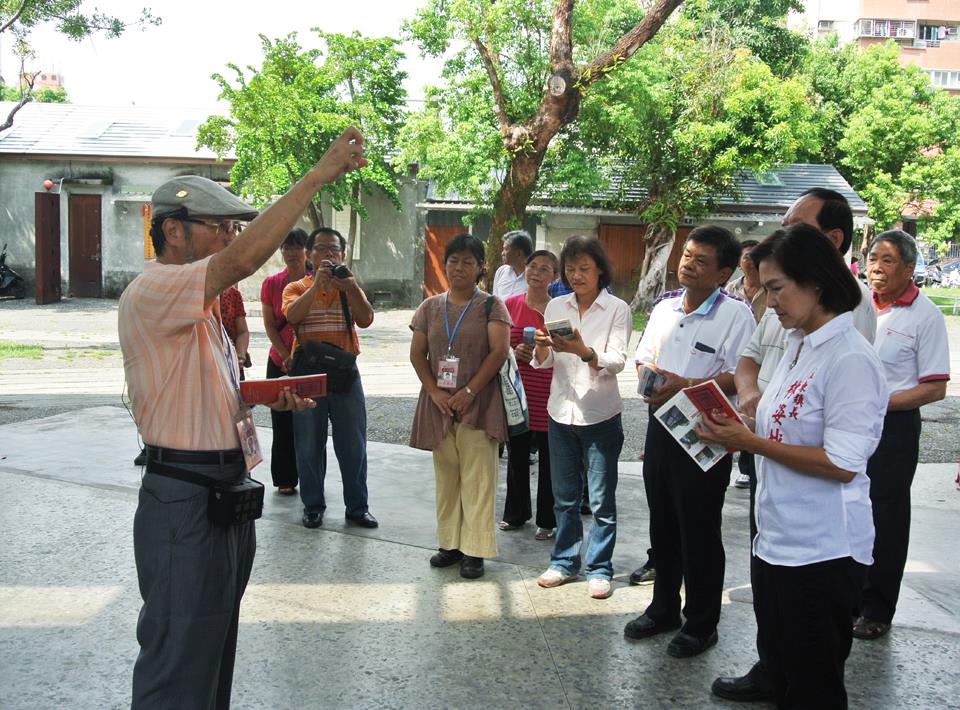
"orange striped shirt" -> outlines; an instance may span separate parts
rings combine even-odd
[[[215,299],[209,308],[204,308],[205,284],[209,258],[185,265],[145,264],[144,272],[128,285],[119,301],[118,327],[128,391],[135,419],[144,442],[156,446],[196,451],[238,448],[240,442],[233,419],[240,405],[234,383],[238,378],[236,353],[220,322],[219,299]]]
[[[315,299],[308,314],[295,328],[297,343],[311,340],[326,342],[356,354],[360,354],[359,343],[355,326],[351,329],[352,337],[348,332],[340,299],[340,290],[334,289],[328,292],[317,291]],[[285,317],[290,306],[311,287],[313,280],[310,275],[305,278],[287,285],[283,291],[282,308]]]

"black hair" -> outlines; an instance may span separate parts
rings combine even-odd
[[[535,258],[542,257],[548,257],[552,264],[556,274],[560,270],[558,257],[548,250],[536,250],[529,255],[526,260],[526,264],[530,264]]]
[[[816,288],[819,292],[818,301],[825,311],[836,314],[852,311],[861,302],[861,292],[854,276],[832,242],[819,230],[806,224],[800,223],[774,232],[750,252],[749,257],[759,267],[764,260],[772,259],[784,274],[798,284]]]
[[[692,230],[687,237],[687,242],[691,241],[713,247],[716,253],[718,269],[728,268],[732,271],[737,267],[741,254],[740,244],[731,232],[725,228],[713,225],[703,225]]]
[[[313,230],[310,234],[307,240],[306,247],[307,251],[312,251],[317,236],[322,235],[332,235],[337,237],[340,243],[340,249],[341,253],[346,253],[346,240],[338,230],[327,227],[320,227]]]
[[[879,242],[887,242],[893,244],[897,250],[901,260],[906,264],[916,264],[918,256],[918,250],[916,242],[912,236],[902,230],[896,229],[881,232],[873,241],[870,247],[870,252]]]
[[[529,233],[524,230],[516,230],[506,233],[503,237],[503,242],[511,248],[521,249],[525,257],[529,257],[534,249],[534,245]]]
[[[741,254],[744,249],[751,249],[759,244],[759,241],[755,239],[749,239],[740,241]]]
[[[842,231],[843,237],[839,252],[844,255],[849,249],[852,242],[853,230],[853,217],[851,208],[846,198],[839,192],[826,188],[814,187],[803,192],[800,197],[811,196],[823,201],[816,218],[821,231],[826,232],[837,228]]]
[[[167,219],[172,219],[181,220],[187,216],[187,210],[185,208],[157,215],[152,215],[151,220],[151,224],[149,232],[156,256],[162,256],[165,250],[166,243],[166,239],[162,229],[163,222]],[[189,235],[190,231],[189,223],[183,222],[186,234]]]
[[[611,284],[611,271],[608,258],[600,242],[595,237],[583,235],[572,236],[566,240],[560,254],[560,278],[565,286],[572,288],[566,276],[565,267],[567,262],[584,255],[590,257],[595,263],[600,271],[598,287],[601,292]]]
[[[483,243],[476,237],[467,233],[460,233],[451,238],[444,250],[444,265],[452,255],[456,253],[466,252],[475,258],[480,267],[476,281],[478,284],[485,274],[485,255]]]
[[[280,246],[281,249],[291,246],[306,248],[306,245],[309,238],[305,230],[299,228],[295,228],[289,232]]]

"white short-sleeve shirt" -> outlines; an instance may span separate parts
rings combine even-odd
[[[518,275],[510,264],[504,264],[499,267],[495,273],[492,288],[492,294],[504,301],[511,296],[526,293],[527,289],[527,284],[525,278],[525,269]]]
[[[806,337],[800,329],[789,332],[784,354],[757,407],[756,434],[790,445],[823,448],[832,464],[855,475],[848,484],[799,472],[764,456],[756,457],[757,477],[756,517],[758,531],[753,544],[754,553],[769,564],[800,566],[849,556],[863,564],[871,564],[874,533],[867,462],[880,440],[888,397],[882,366],[871,345],[853,327],[853,316],[850,312],[839,315]]]
[[[733,371],[755,328],[753,313],[749,305],[740,300],[731,298],[717,288],[695,311],[684,313],[684,290],[675,296],[663,299],[653,309],[635,355],[636,363],[651,363],[662,369],[686,378],[707,378]]]
[[[890,394],[910,389],[921,383],[950,380],[950,361],[948,337],[943,316],[935,304],[921,292],[912,281],[906,291],[886,307],[877,311],[877,335],[874,346],[882,362]]]

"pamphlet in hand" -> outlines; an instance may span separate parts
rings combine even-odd
[[[666,379],[663,375],[656,371],[653,365],[644,362],[639,369],[638,390],[638,394],[644,397],[652,397],[655,389],[663,385]]]
[[[327,387],[327,374],[316,374],[296,377],[287,377],[259,380],[246,380],[240,382],[240,394],[245,404],[252,406],[258,404],[268,404],[276,401],[280,396],[281,391],[285,386],[300,397],[312,399],[325,396]]]
[[[562,319],[560,320],[545,322],[545,327],[552,340],[561,337],[567,339],[571,339],[573,336],[573,328],[569,319]]]
[[[683,389],[659,408],[654,416],[681,445],[686,452],[703,470],[707,470],[720,460],[728,452],[722,445],[701,441],[694,427],[701,424],[707,412],[718,412],[738,421],[742,421],[731,403],[713,379],[704,383]]]

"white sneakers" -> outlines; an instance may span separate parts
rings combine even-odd
[[[611,596],[612,592],[612,586],[610,580],[604,577],[593,577],[588,580],[588,591],[591,598],[598,599],[605,599]]]
[[[569,575],[559,569],[553,568],[549,568],[536,580],[539,587],[546,588],[554,588],[576,579],[578,575]],[[598,599],[605,599],[611,596],[612,592],[612,588],[611,581],[604,577],[593,577],[588,580],[588,592],[591,598]]]

